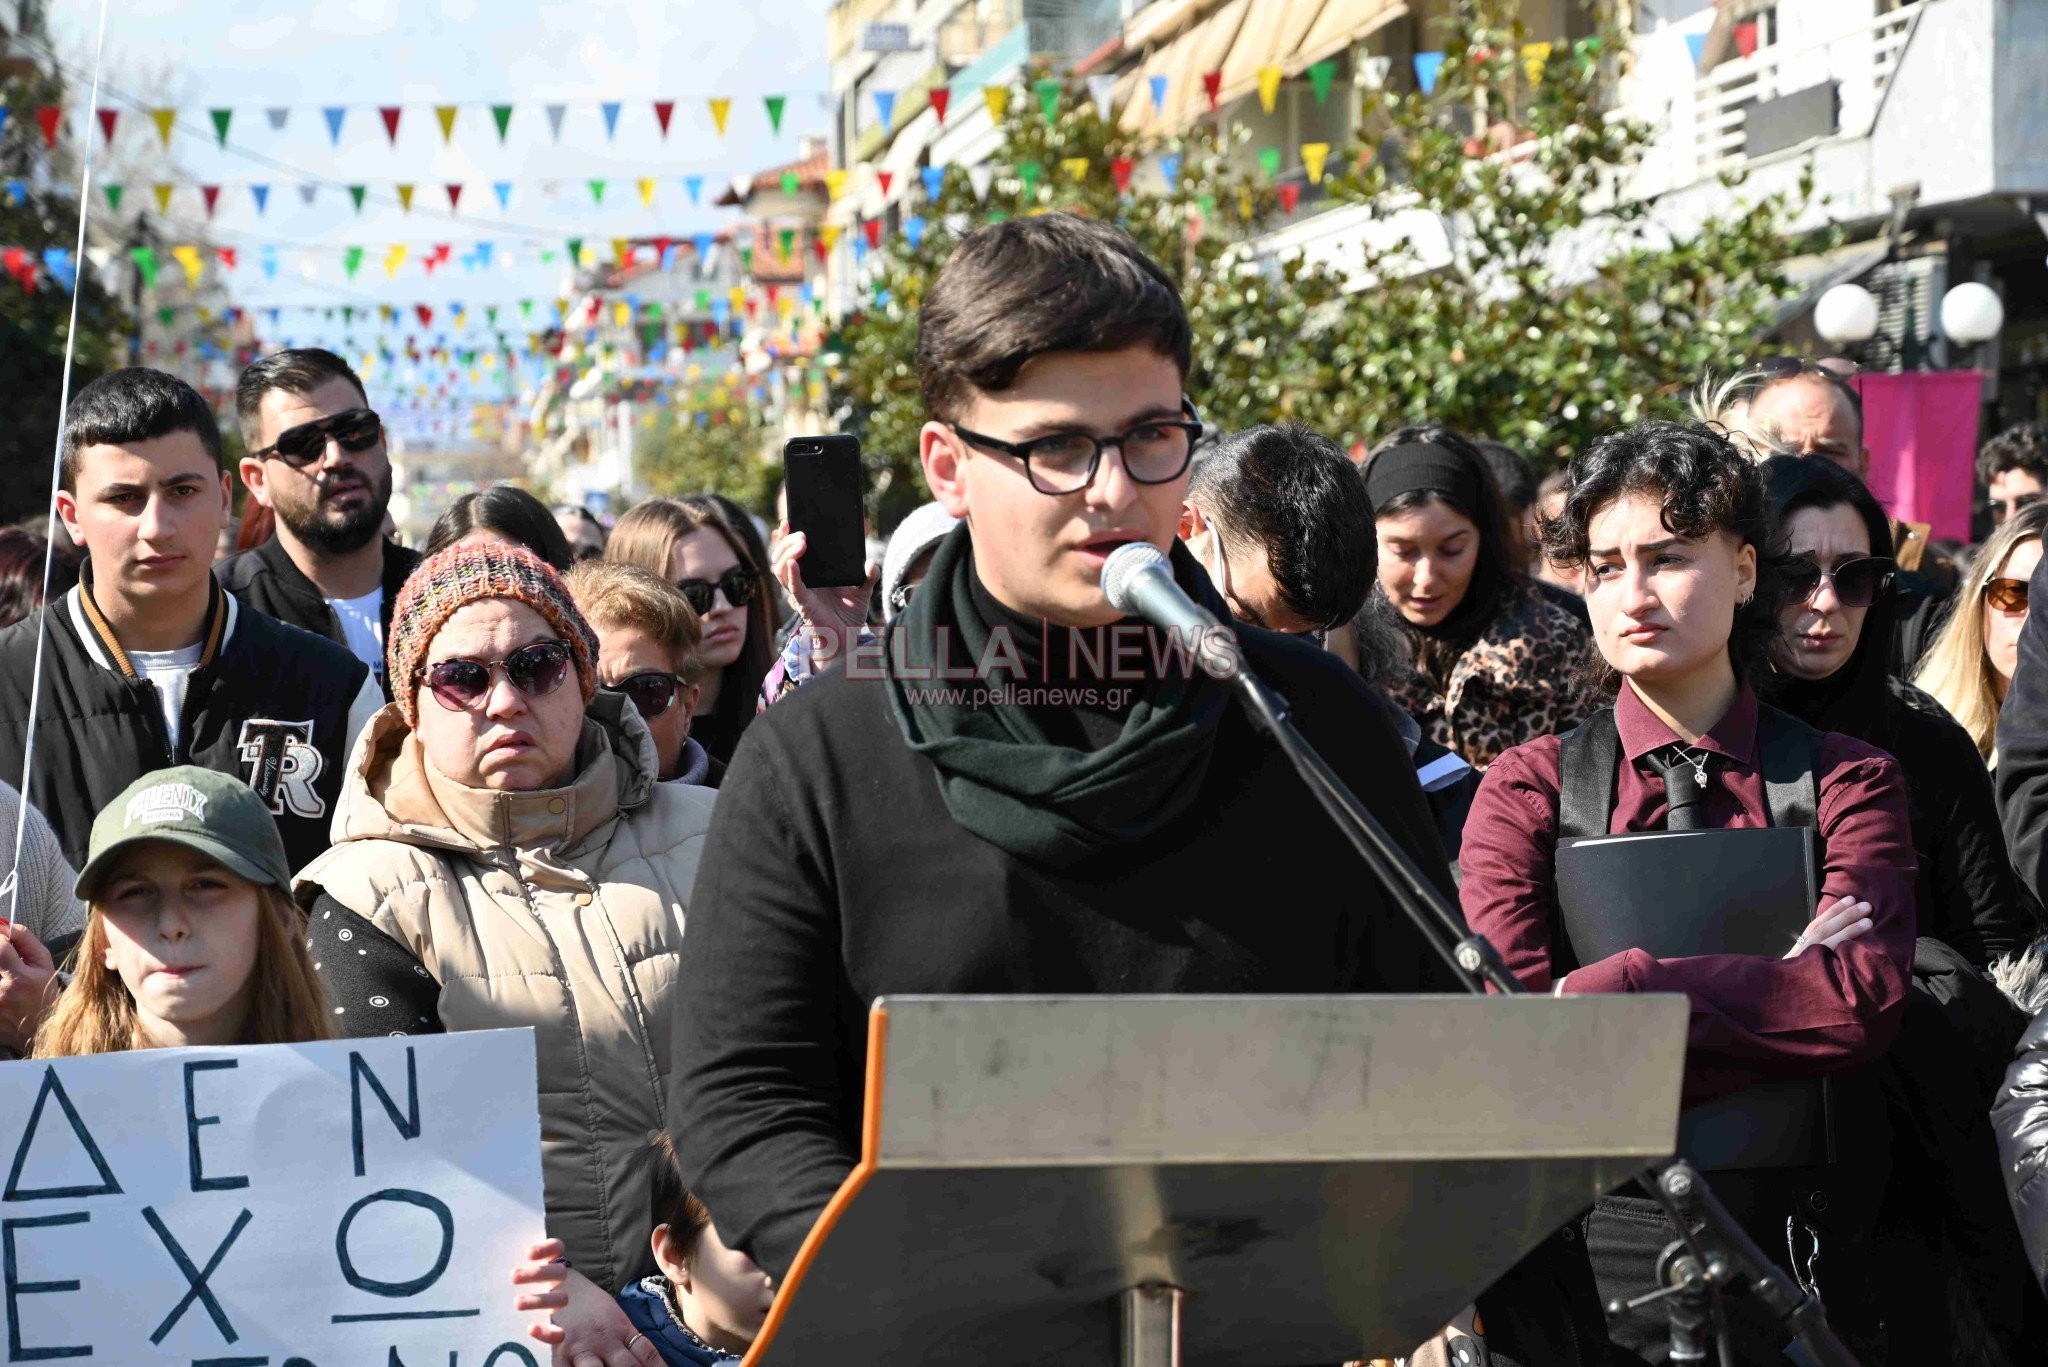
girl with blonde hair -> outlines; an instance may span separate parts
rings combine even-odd
[[[2016,665],[2019,634],[2029,615],[2028,582],[2042,555],[2042,538],[2048,527],[2048,503],[2024,506],[1996,530],[1980,549],[1957,594],[1947,621],[1915,673],[1914,684],[1941,703],[1971,736],[1988,765],[1997,767],[1997,719]]]

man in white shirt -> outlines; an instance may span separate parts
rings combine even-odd
[[[249,452],[240,462],[240,473],[251,497],[276,515],[272,540],[221,562],[218,572],[227,589],[255,609],[345,646],[383,683],[386,630],[398,590],[420,557],[382,535],[393,483],[384,430],[357,375],[342,357],[316,347],[280,351],[249,366],[237,385],[237,412]]]

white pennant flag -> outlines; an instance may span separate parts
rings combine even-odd
[[[1358,70],[1359,82],[1364,88],[1376,90],[1382,88],[1391,69],[1392,60],[1391,56],[1373,56],[1365,59]]]
[[[971,188],[978,202],[985,201],[993,183],[994,169],[986,164],[969,168],[968,173]]]
[[[946,216],[944,224],[949,233],[955,236],[964,236],[973,228],[973,220],[970,215],[963,213],[957,213]]]
[[[113,259],[113,253],[111,249],[103,247],[89,247],[86,251],[86,256],[89,262],[100,272],[104,275]]]
[[[753,179],[751,173],[736,173],[732,178],[731,187],[734,196],[743,206],[752,193]]]
[[[1095,102],[1100,119],[1107,124],[1112,118],[1112,101],[1114,88],[1118,78],[1112,74],[1099,74],[1088,77],[1086,82],[1089,93]]]
[[[272,131],[283,131],[287,125],[290,113],[290,107],[273,107],[266,110],[269,125]]]
[[[545,109],[554,142],[559,142],[562,123],[566,108],[564,104],[549,104]]]

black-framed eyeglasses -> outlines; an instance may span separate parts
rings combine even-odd
[[[1809,555],[1794,555],[1785,566],[1784,579],[1789,591],[1788,601],[1810,602],[1824,581],[1830,584],[1838,601],[1847,608],[1867,608],[1892,583],[1897,567],[1894,560],[1883,557],[1857,557],[1840,562],[1831,570],[1825,569]]]
[[[281,433],[272,445],[249,454],[256,459],[275,458],[297,470],[320,461],[331,437],[345,452],[358,453],[368,450],[381,439],[383,431],[379,415],[367,408],[354,408],[290,428]]]
[[[642,718],[651,722],[668,712],[689,685],[680,676],[670,672],[649,670],[635,673],[605,686],[609,690],[622,694],[632,703]]]
[[[690,578],[678,581],[677,586],[694,610],[701,616],[712,610],[716,593],[722,593],[728,605],[735,608],[747,606],[759,582],[759,575],[747,565],[736,565],[716,579]]]
[[[489,661],[460,657],[438,661],[426,668],[425,684],[444,708],[451,711],[473,710],[489,695],[495,673],[501,668],[516,691],[529,698],[545,697],[558,689],[567,678],[572,655],[571,647],[560,639],[533,643],[514,651],[502,660]]]
[[[1080,492],[1093,484],[1105,451],[1113,446],[1121,452],[1126,472],[1135,483],[1154,485],[1171,482],[1186,470],[1203,428],[1191,402],[1182,398],[1183,420],[1161,419],[1138,424],[1122,434],[1104,438],[1083,432],[1057,433],[1023,442],[1008,442],[949,424],[964,442],[1022,461],[1031,487],[1044,494],[1056,496]]]

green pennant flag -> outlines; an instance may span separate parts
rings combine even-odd
[[[352,324],[353,322],[356,310],[351,306],[345,306],[342,310],[345,324]]]
[[[499,309],[497,305],[488,305],[486,308],[486,314],[488,325],[495,326]]]
[[[158,322],[161,326],[169,326],[175,321],[177,310],[172,306],[165,306],[157,309],[155,315]]]
[[[583,238],[568,238],[566,243],[571,267],[580,266],[582,258]]]
[[[552,249],[546,249],[541,252],[540,259],[543,265],[551,265],[556,261],[557,253]]]
[[[1035,198],[1042,171],[1041,165],[1035,161],[1026,161],[1018,165],[1016,169],[1027,197]]]
[[[710,292],[706,289],[697,289],[694,296],[694,307],[701,312],[710,310],[711,305]]]
[[[360,246],[350,246],[345,249],[344,258],[345,271],[348,278],[353,279],[360,267],[364,256],[364,248]]]
[[[794,248],[796,233],[794,229],[785,228],[779,231],[778,238],[781,257],[786,260],[790,257]]]
[[[1281,165],[1281,153],[1278,147],[1265,147],[1258,152],[1258,165],[1269,180],[1278,176]]]
[[[753,248],[749,245],[742,245],[739,250],[743,270],[751,274],[754,254]]]
[[[523,320],[530,318],[533,306],[533,300],[529,298],[520,300],[519,304],[520,312]]]
[[[780,187],[783,193],[788,196],[793,196],[797,194],[800,188],[800,177],[796,171],[784,171],[780,177]]]
[[[216,108],[209,111],[212,122],[216,132],[219,145],[224,147],[232,118],[232,110],[225,108]]]
[[[108,202],[110,210],[118,214],[123,194],[123,186],[117,183],[109,183],[102,188]]]
[[[781,95],[764,96],[764,102],[771,125],[772,132],[779,135],[786,105],[786,97]]]
[[[592,179],[588,183],[595,204],[601,206],[607,183],[606,179]]]
[[[501,104],[491,106],[492,116],[495,122],[502,146],[506,139],[510,120],[513,113],[513,104]]]
[[[363,205],[367,187],[363,185],[350,185],[348,189],[355,211],[360,215]]]
[[[1008,221],[1010,216],[1007,212],[1001,211],[993,211],[986,216],[986,221],[991,224],[999,224]]]
[[[130,254],[142,278],[146,288],[154,288],[158,271],[158,263],[153,249],[145,245],[131,249]]]
[[[1319,107],[1325,104],[1331,91],[1337,68],[1336,61],[1326,60],[1314,64],[1310,67],[1308,73],[1310,77],[1315,101]]]
[[[1206,194],[1199,197],[1197,201],[1197,207],[1205,217],[1213,217],[1216,210],[1216,202],[1213,195]]]
[[[1038,98],[1043,117],[1049,124],[1057,118],[1059,100],[1062,93],[1062,82],[1053,78],[1041,78],[1033,84]]]

